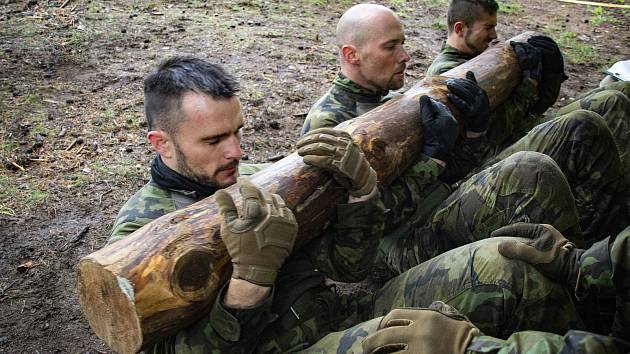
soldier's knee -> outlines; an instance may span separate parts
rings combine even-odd
[[[545,170],[550,169],[559,169],[559,168],[553,159],[542,153],[534,151],[520,151],[511,155],[505,160],[510,167],[507,168],[517,171],[527,171],[538,170],[537,166],[543,166],[540,168]]]
[[[616,90],[605,90],[596,94],[593,98],[594,106],[592,110],[598,113],[603,116],[611,109],[620,110],[626,110],[630,105],[630,99],[620,91]]]
[[[596,141],[609,143],[613,141],[613,137],[611,132],[602,116],[595,112],[588,110],[577,110],[560,117],[560,123],[566,127],[569,133],[568,139],[571,141],[580,141],[584,143],[591,143]]]

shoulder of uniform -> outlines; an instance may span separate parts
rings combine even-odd
[[[151,221],[156,219],[177,209],[173,195],[174,192],[161,188],[154,182],[150,181],[133,195],[123,206],[118,213],[114,226],[111,238],[120,238],[132,232]]]

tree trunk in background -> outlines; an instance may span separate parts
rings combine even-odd
[[[213,196],[190,206],[161,217],[121,240],[83,258],[78,266],[78,284],[81,307],[94,332],[116,352],[133,353],[168,336],[189,325],[208,312],[219,290],[231,275],[231,261],[219,234],[221,217]],[[456,111],[446,98],[445,77],[434,77],[419,82],[403,95],[353,120],[341,124],[339,128],[348,131],[362,148],[378,175],[379,183],[386,186],[413,162],[422,141],[418,100],[421,95],[428,95],[447,104],[457,116]],[[320,235],[336,212],[333,206],[347,198],[345,191],[337,185],[331,175],[323,170],[305,165],[297,154],[293,153],[267,169],[250,177],[255,184],[280,195],[295,214],[299,224],[297,247]],[[495,45],[474,59],[446,73],[447,77],[464,77],[467,71],[473,71],[479,83],[487,92],[492,108],[506,100],[520,79],[520,68],[510,45],[506,42]],[[233,185],[227,189],[239,205],[240,201],[237,189]],[[511,39],[523,41],[535,33],[528,32]]]

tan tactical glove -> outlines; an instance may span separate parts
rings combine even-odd
[[[334,128],[320,128],[310,132],[309,134],[301,138],[297,144],[298,150],[298,154],[303,157],[305,163],[331,171],[339,183],[349,190],[350,194],[355,197],[360,197],[368,194],[373,191],[377,180],[376,172],[372,168],[361,150],[354,142],[351,137],[347,132],[333,129]]]
[[[242,210],[239,214],[232,198],[226,191],[220,190],[215,193],[215,199],[220,209],[223,219],[221,227],[221,236],[232,259],[233,267],[232,277],[246,280],[252,283],[263,286],[272,286],[275,280],[278,270],[292,250],[296,238],[298,225],[292,212],[285,204],[281,197],[275,194],[271,194],[255,186],[252,182],[245,178],[238,178],[239,191],[242,197]]]
[[[551,225],[545,224],[517,223],[500,228],[491,233],[491,237],[511,236],[528,238],[530,240],[510,240],[502,241],[498,246],[499,253],[505,257],[520,260],[531,264],[544,275],[552,279],[575,289],[579,274],[579,260],[584,250],[578,248]]]
[[[481,333],[466,317],[460,314],[453,308],[441,302],[434,302],[429,309],[409,308],[394,309],[382,319],[378,330],[366,338],[362,344],[363,352],[368,354],[395,353],[403,352],[417,354],[452,354],[465,353],[470,342],[473,338]]]

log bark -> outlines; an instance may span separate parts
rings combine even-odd
[[[78,266],[78,288],[81,307],[94,332],[116,352],[133,353],[170,335],[192,323],[208,312],[219,290],[231,275],[231,261],[219,234],[221,218],[214,197],[209,197],[189,207],[164,216],[143,227],[124,239],[84,257]],[[508,43],[499,43],[472,60],[448,72],[444,76],[425,79],[415,85],[406,93],[356,119],[344,123],[339,127],[349,132],[364,151],[372,166],[377,172],[380,185],[388,185],[411,163],[418,152],[422,139],[418,100],[421,95],[428,95],[445,103],[457,114],[446,98],[445,77],[464,77],[468,69],[475,73],[479,83],[487,91],[492,108],[506,100],[521,78],[517,60]],[[282,196],[288,205],[294,212],[299,223],[298,247],[321,234],[335,213],[334,205],[346,199],[346,194],[325,171],[305,165],[300,157],[294,153],[252,177],[254,183]],[[523,41],[534,33],[528,32],[512,39]],[[239,203],[237,190],[232,186],[227,189]]]

